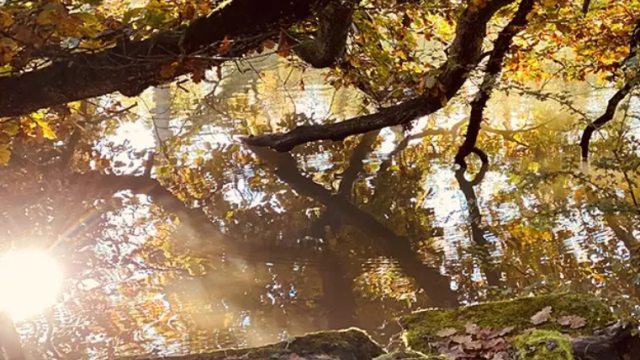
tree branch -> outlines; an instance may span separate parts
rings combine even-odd
[[[318,29],[315,38],[295,39],[301,43],[292,49],[301,59],[316,68],[325,68],[331,66],[344,55],[349,29],[352,23],[353,15],[355,7],[360,0],[334,0],[318,14]]]
[[[494,0],[487,3],[484,8],[477,10],[467,8],[460,17],[456,31],[456,36],[449,50],[450,55],[444,65],[431,74],[439,74],[437,78],[438,82],[436,91],[426,91],[423,95],[394,106],[385,108],[374,114],[357,117],[339,123],[307,126],[301,126],[287,133],[252,136],[244,139],[245,143],[252,146],[269,147],[279,151],[288,151],[299,145],[309,142],[320,140],[329,140],[338,141],[352,135],[360,134],[390,126],[404,124],[423,116],[428,115],[442,108],[447,101],[455,96],[466,80],[470,71],[477,66],[482,54],[482,43],[486,33],[487,23],[498,10],[515,0]]]
[[[329,0],[291,0],[274,2],[261,0],[235,0],[207,17],[201,18],[181,30],[163,32],[149,39],[136,42],[123,42],[115,47],[95,54],[77,53],[61,61],[55,62],[46,67],[16,76],[0,78],[0,117],[23,115],[47,107],[102,95],[118,91],[128,96],[137,95],[147,87],[168,82],[177,77],[193,71],[188,62],[189,56],[220,56],[226,59],[240,57],[270,36],[275,35],[280,27],[286,27],[311,15],[315,7],[323,6]],[[230,49],[219,55],[216,45],[226,40],[231,42]],[[161,71],[163,66],[168,66],[177,61],[170,77],[162,76]],[[221,64],[222,60],[210,61],[208,65]]]
[[[462,168],[466,168],[465,158],[474,150],[480,130],[483,119],[484,110],[494,88],[505,58],[514,37],[528,23],[527,16],[532,10],[535,2],[534,0],[522,0],[518,9],[514,17],[502,30],[499,34],[494,44],[494,48],[490,56],[482,83],[471,104],[471,112],[465,140],[455,157],[455,163],[459,164]]]
[[[617,91],[609,101],[605,112],[598,118],[587,126],[584,131],[580,142],[581,152],[583,160],[588,161],[590,140],[594,132],[613,119],[619,104],[631,91],[640,81],[640,75],[638,75],[638,64],[631,61],[630,69],[634,74],[628,78],[623,87]],[[630,44],[630,54],[624,61],[622,65],[624,68],[630,60],[637,59],[640,55],[637,48],[640,37],[640,21],[638,21],[631,35]]]
[[[626,82],[622,88],[617,91],[609,101],[606,109],[604,113],[584,129],[580,143],[582,158],[587,161],[589,154],[589,149],[590,141],[594,132],[602,127],[607,123],[613,119],[619,104],[629,93],[638,82],[638,78],[634,79],[634,80]]]
[[[591,0],[584,0],[582,9],[583,15],[585,15],[586,16],[589,10],[590,6],[590,4]]]

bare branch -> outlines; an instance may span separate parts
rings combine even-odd
[[[629,76],[622,88],[617,91],[609,101],[605,112],[597,119],[589,124],[584,131],[580,142],[581,152],[583,160],[587,160],[589,155],[589,147],[591,138],[594,132],[613,119],[619,104],[631,91],[640,81],[640,75],[637,74],[638,70],[638,65],[634,63],[630,65],[631,67],[631,73],[636,73]],[[638,57],[638,42],[640,39],[640,22],[639,20],[631,35],[630,46],[630,54],[624,62],[627,63],[628,61]],[[626,64],[622,63],[624,67]]]
[[[528,23],[527,16],[532,10],[535,2],[534,0],[522,0],[518,9],[514,17],[500,33],[494,44],[494,48],[488,61],[483,81],[471,104],[471,112],[466,137],[455,158],[455,162],[465,169],[466,166],[465,158],[476,148],[476,143],[480,130],[483,119],[484,110],[494,88],[505,58],[514,37]]]
[[[605,112],[597,119],[589,124],[584,131],[580,143],[582,158],[587,161],[589,154],[589,147],[591,138],[594,132],[599,129],[611,120],[612,120],[619,104],[628,94],[638,82],[638,77],[632,81],[626,82],[622,88],[617,91],[609,101]]]
[[[249,137],[244,139],[245,143],[253,146],[270,147],[279,151],[288,151],[298,145],[319,140],[341,140],[351,135],[360,134],[390,126],[404,124],[423,116],[428,115],[442,108],[447,101],[455,96],[466,80],[470,71],[477,66],[482,54],[482,42],[486,34],[487,23],[498,10],[515,0],[495,0],[487,3],[483,9],[467,8],[460,17],[456,32],[456,36],[449,50],[449,56],[445,64],[435,72],[439,84],[435,85],[443,91],[426,91],[423,95],[394,106],[384,108],[377,113],[353,118],[339,123],[299,127],[287,133],[256,136]]]

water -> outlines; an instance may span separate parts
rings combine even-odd
[[[638,303],[638,210],[631,195],[638,196],[638,153],[628,133],[638,133],[637,118],[618,119],[605,140],[595,144],[592,162],[587,168],[579,160],[577,116],[551,101],[542,103],[525,96],[496,94],[487,111],[489,131],[484,133],[480,145],[492,158],[488,169],[474,162],[466,175],[456,171],[452,159],[462,134],[449,133],[468,113],[463,102],[417,122],[411,129],[385,129],[376,134],[349,138],[343,143],[316,143],[297,148],[290,154],[256,153],[240,144],[238,136],[283,130],[329,118],[340,120],[362,113],[361,97],[353,91],[322,86],[322,73],[306,71],[302,91],[301,72],[272,57],[246,68],[243,74],[235,66],[225,67],[221,84],[182,84],[188,93],[175,86],[155,99],[170,98],[170,103],[154,103],[153,90],[124,104],[138,103],[124,119],[105,124],[112,135],[87,142],[83,152],[95,145],[103,158],[122,161],[122,166],[77,158],[76,166],[83,175],[27,163],[25,171],[3,170],[2,215],[7,225],[1,236],[19,246],[29,241],[51,249],[65,269],[67,283],[57,305],[17,325],[27,352],[32,358],[101,359],[134,355],[182,355],[226,348],[256,346],[311,331],[356,326],[366,330],[383,343],[400,330],[394,319],[422,307],[449,307],[550,291],[571,290],[598,294],[610,300],[619,312],[634,312]],[[171,133],[182,140],[168,142],[164,155],[156,157],[155,180],[140,178],[147,154],[159,137],[150,127],[154,117],[171,115]],[[590,91],[586,84],[555,84],[572,92],[575,106],[597,116],[608,93]],[[109,175],[96,175],[88,170],[102,167]],[[419,137],[425,128],[441,130]],[[622,142],[614,129],[627,131]],[[628,113],[635,114],[633,101]]]

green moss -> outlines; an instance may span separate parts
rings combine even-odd
[[[573,360],[570,339],[565,335],[557,331],[543,330],[535,330],[530,333],[521,335],[513,338],[511,343],[517,351],[518,355],[518,360]]]
[[[594,329],[602,328],[615,320],[608,307],[600,300],[592,296],[577,294],[556,294],[505,301],[485,303],[453,310],[427,310],[415,313],[401,318],[400,322],[405,331],[405,340],[412,349],[424,352],[429,352],[429,341],[437,338],[436,335],[439,330],[451,327],[463,332],[465,323],[470,322],[478,325],[483,328],[501,329],[514,326],[516,332],[533,327],[530,318],[548,305],[552,307],[552,316],[556,318],[562,316],[576,315],[585,318],[587,325],[581,329],[573,330],[559,325],[551,320],[536,327],[540,329],[555,330],[570,334],[591,334]]]
[[[335,360],[370,360],[385,353],[382,348],[375,342],[362,330],[353,328],[345,330],[317,332],[294,338],[290,341],[260,347],[245,349],[230,349],[203,354],[181,357],[181,360],[220,360],[235,357],[246,359],[276,359],[284,358],[288,359],[290,354],[296,354],[301,357],[312,354],[319,355],[326,355]]]

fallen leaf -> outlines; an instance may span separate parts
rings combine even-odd
[[[508,355],[507,352],[503,351],[495,354],[494,354],[491,360],[506,360],[508,359]]]
[[[289,43],[288,37],[284,31],[281,31],[279,39],[278,46],[277,54],[280,56],[285,58],[290,56],[291,54],[291,46]]]
[[[586,326],[586,320],[583,318],[579,316],[573,315],[569,315],[571,316],[563,316],[557,319],[557,323],[563,326],[568,326],[572,329],[578,329],[583,327]]]
[[[515,328],[515,326],[511,326],[503,329],[498,332],[498,336],[504,336],[512,332]]]
[[[552,308],[553,307],[548,306],[543,309],[531,317],[531,321],[534,325],[538,325],[549,321],[551,316]]]
[[[482,348],[487,349],[493,349],[507,342],[506,341],[504,338],[493,338],[495,339],[490,339],[483,342],[482,344]]]
[[[288,360],[306,360],[302,357],[301,357],[294,353],[292,353],[288,358]]]
[[[274,48],[276,45],[274,41],[272,40],[265,40],[263,43],[263,44],[265,48],[270,50]]]
[[[473,341],[471,336],[469,335],[455,335],[457,336],[452,336],[451,339],[454,343],[462,344],[466,344]]]
[[[466,349],[473,350],[479,350],[482,348],[483,344],[480,340],[474,340],[472,341],[466,342],[462,344]]]
[[[457,333],[457,330],[454,328],[446,328],[437,332],[436,335],[440,337],[448,337],[453,335]]]
[[[231,47],[231,43],[228,38],[228,37],[225,36],[223,40],[218,49],[218,54],[223,54],[227,52]]]
[[[205,75],[206,69],[202,67],[199,67],[193,70],[191,78],[194,83],[200,83],[204,78],[205,80]]]
[[[466,332],[467,334],[471,334],[473,335],[478,333],[479,329],[480,329],[478,325],[468,322],[465,325]]]
[[[468,357],[468,354],[465,353],[461,346],[455,346],[455,347],[441,351],[441,354],[445,356],[450,359],[459,359]]]
[[[173,77],[176,71],[178,65],[177,61],[172,63],[163,65],[160,70],[160,74],[163,79],[167,79]]]

